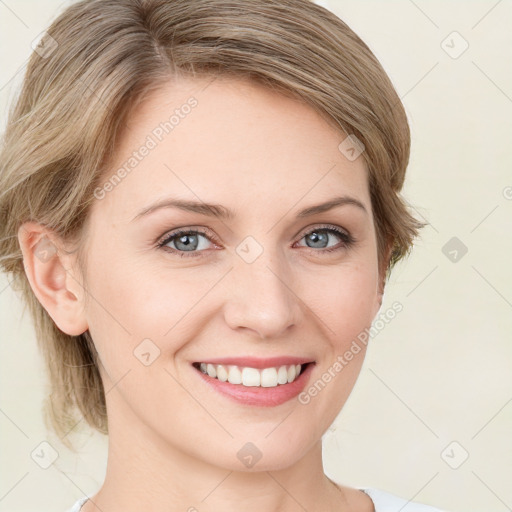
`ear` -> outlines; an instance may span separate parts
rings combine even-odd
[[[60,330],[69,335],[80,335],[88,329],[83,307],[84,299],[84,290],[79,277],[73,273],[74,263],[73,255],[67,254],[64,250],[64,246],[56,236],[44,226],[34,222],[26,222],[18,229],[18,238],[23,256],[24,269],[34,294]]]

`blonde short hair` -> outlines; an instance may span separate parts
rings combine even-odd
[[[248,79],[307,103],[343,134],[354,136],[363,143],[376,231],[379,265],[385,264],[387,278],[394,264],[407,255],[423,224],[414,218],[400,195],[409,158],[410,136],[405,110],[388,76],[366,44],[337,16],[309,0],[86,0],[70,5],[48,28],[44,46],[32,53],[20,93],[9,115],[0,156],[0,261],[4,271],[13,275],[12,287],[21,293],[33,317],[39,346],[46,362],[51,391],[45,409],[47,423],[70,448],[66,436],[77,422],[76,408],[91,427],[108,434],[105,394],[98,369],[96,352],[89,331],[74,337],[61,332],[34,295],[25,273],[17,232],[23,221],[37,221],[74,246],[82,269],[86,263],[84,243],[89,210],[125,120],[137,102],[174,76],[223,76]]]

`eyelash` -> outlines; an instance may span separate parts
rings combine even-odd
[[[181,257],[201,257],[204,250],[198,251],[180,251],[166,246],[166,244],[183,235],[198,234],[202,234],[211,241],[216,242],[215,237],[208,236],[207,231],[200,229],[180,229],[166,234],[157,244],[157,248],[165,250],[166,252],[177,253]],[[354,237],[348,233],[335,226],[329,225],[322,226],[318,226],[303,234],[299,240],[315,232],[321,231],[335,234],[343,241],[341,246],[322,249],[319,249],[304,247],[316,253],[330,253],[332,252],[350,248],[356,241]]]

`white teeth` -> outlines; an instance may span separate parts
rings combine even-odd
[[[278,384],[285,384],[288,382],[287,373],[287,367],[285,366],[281,366],[278,371],[277,374],[277,380]]]
[[[242,374],[238,367],[236,366],[231,366],[229,367],[228,378],[228,382],[232,384],[242,384]]]
[[[207,364],[207,374],[211,377],[217,377],[217,373],[215,368],[214,365],[210,364]]]
[[[301,369],[301,364],[266,368],[261,370],[249,367],[240,367],[232,365],[228,366],[222,365],[216,365],[209,363],[200,363],[199,367],[201,372],[219,380],[223,382],[251,387],[274,387],[292,382],[299,376]]]
[[[217,374],[217,378],[221,381],[226,382],[228,379],[228,373],[225,367],[221,365],[218,365],[216,369]]]
[[[295,380],[296,373],[296,369],[294,365],[291,365],[288,369],[287,375],[288,381],[288,383],[293,382],[294,378]]]
[[[242,371],[242,384],[245,386],[260,386],[261,376],[258,370],[253,368],[245,367]]]
[[[277,376],[277,372],[276,368],[266,368],[261,371],[261,387],[276,387],[278,383]]]

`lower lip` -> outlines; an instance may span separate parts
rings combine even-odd
[[[276,406],[284,403],[294,398],[304,389],[314,367],[314,363],[309,363],[304,371],[291,383],[279,385],[275,387],[253,387],[243,386],[242,384],[236,385],[213,378],[206,374],[195,368],[194,369],[204,381],[216,391],[225,396],[241,404],[253,406],[268,407]]]

